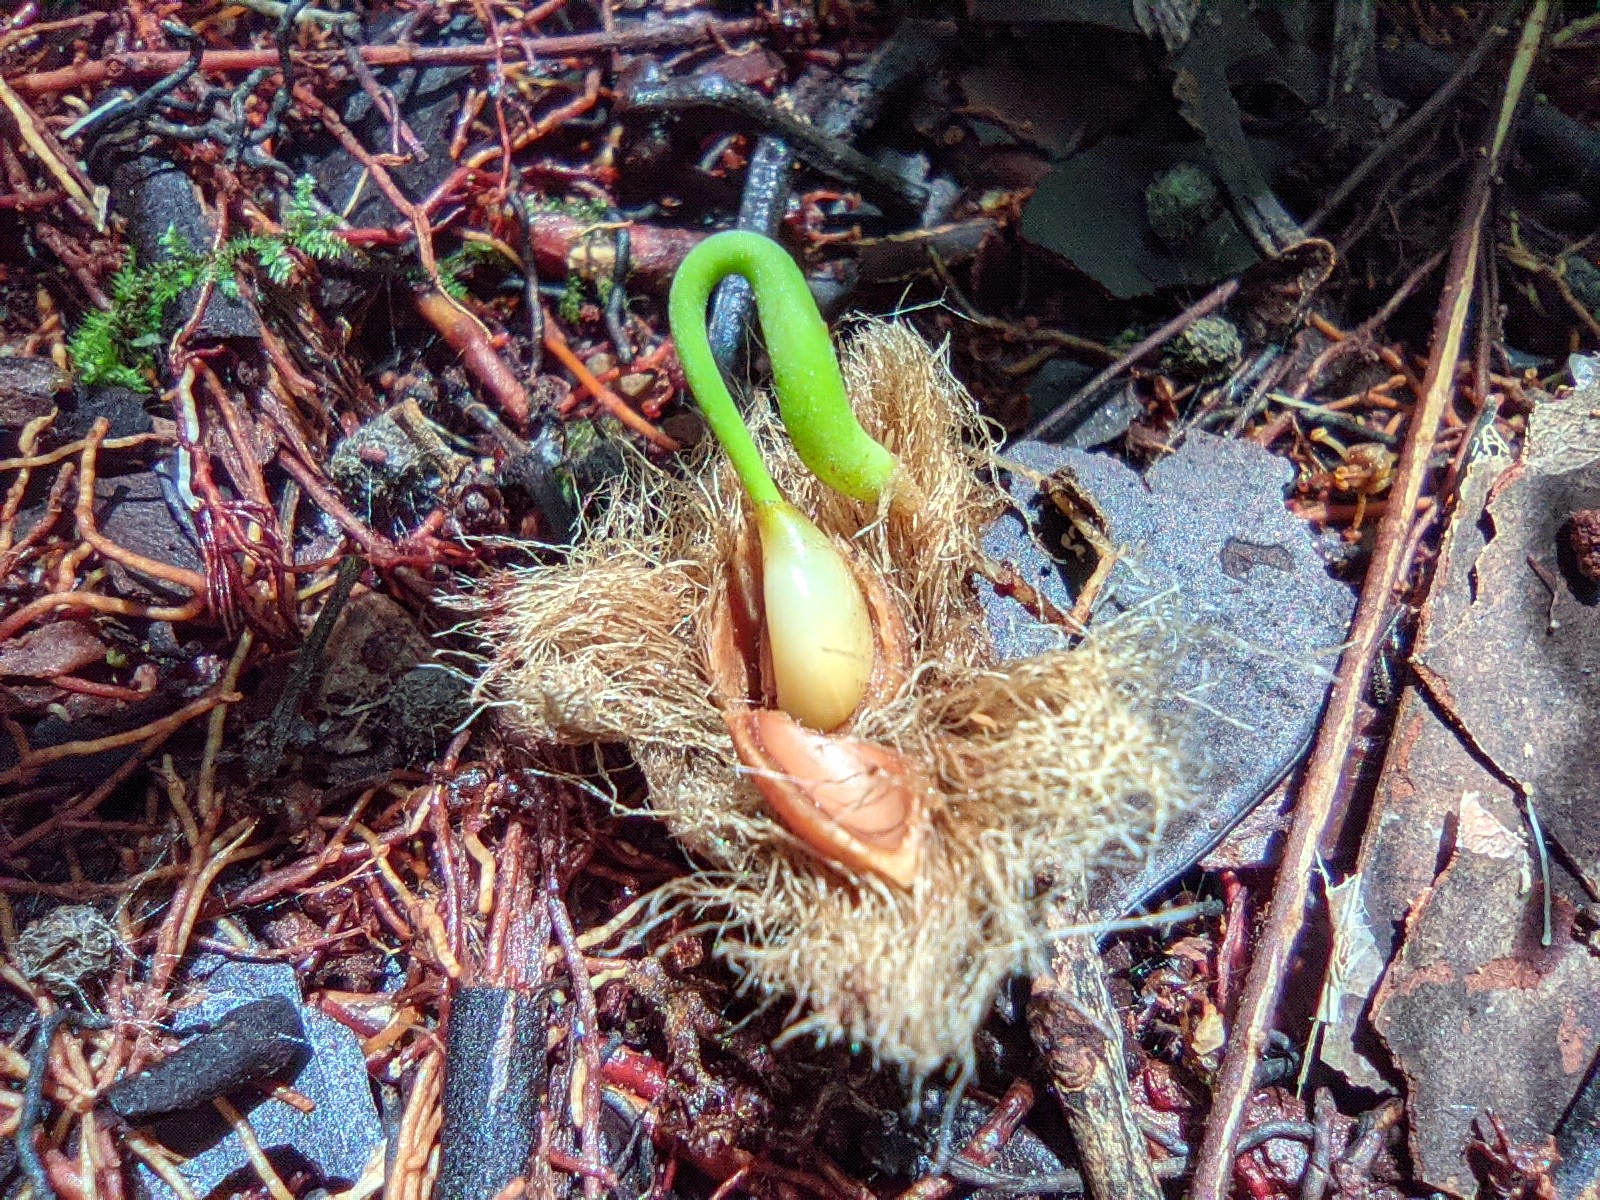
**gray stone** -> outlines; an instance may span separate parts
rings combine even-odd
[[[274,995],[286,996],[297,1004],[311,1053],[294,1078],[283,1081],[316,1105],[309,1114],[261,1093],[238,1093],[229,1099],[247,1117],[264,1152],[281,1170],[309,1166],[327,1184],[349,1184],[357,1180],[384,1139],[360,1045],[349,1029],[302,1002],[294,970],[286,965],[239,962],[206,955],[187,974],[198,1002],[177,1012],[172,1025],[180,1032],[211,1026],[239,1005]],[[251,1184],[257,1178],[239,1140],[210,1106],[203,1110],[177,1113],[151,1121],[146,1127],[165,1147],[188,1158],[177,1168],[199,1198],[213,1193],[225,1182]],[[141,1192],[155,1200],[176,1200],[175,1194],[143,1163],[136,1169]]]
[[[1353,592],[1329,576],[1307,524],[1289,513],[1283,499],[1295,471],[1290,463],[1252,443],[1197,433],[1141,477],[1113,457],[1027,441],[1008,447],[1005,457],[1045,477],[1066,469],[1103,516],[1109,541],[1123,552],[1096,606],[1095,624],[1152,604],[1171,612],[1180,647],[1167,706],[1184,735],[1195,788],[1194,803],[1170,823],[1140,872],[1101,876],[1090,892],[1093,917],[1110,918],[1128,912],[1192,866],[1298,762],[1315,730],[1354,606]],[[990,529],[985,545],[1062,610],[1070,609],[1085,566],[1049,549],[1055,508],[1022,472],[1012,472],[1007,485],[1018,505]],[[1063,645],[1064,631],[1038,622],[1018,604],[982,584],[980,593],[997,647],[1007,659]]]

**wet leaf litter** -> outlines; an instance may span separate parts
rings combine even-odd
[[[0,1185],[39,1196],[404,1198],[1061,1195],[1580,1196],[1595,1183],[1594,846],[1585,724],[1600,508],[1592,477],[1596,317],[1590,17],[1470,5],[984,2],[908,19],[892,7],[544,2],[83,6],[20,6],[0,38],[0,882],[0,1032],[11,1052]],[[776,273],[789,300],[772,306],[745,279]]]

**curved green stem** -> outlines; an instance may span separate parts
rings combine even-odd
[[[668,307],[671,329],[684,374],[714,435],[721,442],[752,500],[759,506],[781,499],[717,367],[706,332],[706,312],[713,290],[727,275],[740,274],[751,282],[773,372],[780,415],[801,460],[823,483],[852,498],[874,504],[898,470],[898,460],[862,428],[851,409],[829,332],[797,264],[775,241],[753,232],[729,231],[710,236],[687,255],[674,278]]]

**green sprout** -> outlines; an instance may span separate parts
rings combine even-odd
[[[775,242],[753,233],[727,232],[706,239],[686,257],[674,280],[669,301],[669,318],[680,363],[710,429],[720,442],[752,503],[761,545],[766,629],[779,707],[802,723],[826,732],[848,721],[867,690],[874,662],[874,631],[861,586],[841,552],[817,526],[781,495],[719,372],[706,334],[706,311],[713,289],[727,275],[739,273],[751,281],[772,366],[780,414],[802,461],[826,484],[855,499],[874,503],[895,477],[899,462],[862,429],[851,410],[829,334],[798,267]]]
[[[753,232],[729,231],[708,237],[686,256],[674,279],[668,306],[672,330],[683,372],[713,433],[723,445],[752,498],[751,477],[766,474],[714,360],[705,328],[706,308],[715,287],[730,274],[743,275],[752,286],[772,370],[780,415],[801,460],[824,483],[851,498],[875,504],[900,469],[897,458],[863,430],[851,408],[829,332],[797,264],[775,241]]]

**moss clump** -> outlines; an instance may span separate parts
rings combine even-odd
[[[1231,321],[1219,316],[1208,316],[1195,321],[1168,343],[1163,352],[1162,365],[1171,374],[1180,378],[1198,380],[1226,374],[1240,362],[1243,352],[1243,339],[1238,329]]]
[[[1145,191],[1147,221],[1158,239],[1169,248],[1179,250],[1190,244],[1221,211],[1218,190],[1210,175],[1196,165],[1185,163],[1172,168],[1155,179]]]
[[[211,282],[228,298],[237,299],[240,293],[235,271],[243,260],[253,260],[270,281],[281,286],[293,279],[298,254],[321,262],[348,257],[351,247],[337,234],[338,218],[318,210],[312,177],[299,178],[283,206],[280,233],[248,234],[232,238],[214,252],[198,251],[172,227],[160,238],[162,260],[140,266],[131,251],[111,282],[111,309],[89,312],[69,340],[69,349],[82,383],[122,386],[140,392],[148,392],[167,306],[190,290]]]

